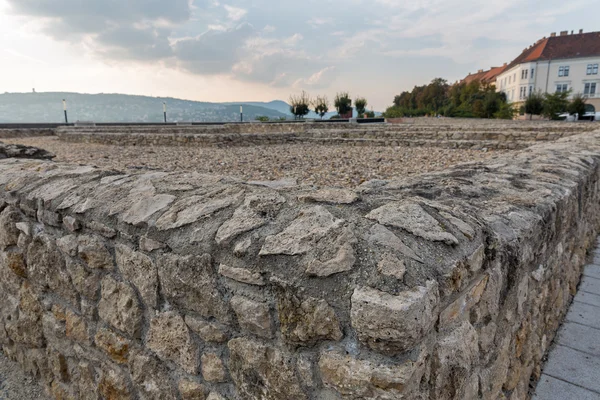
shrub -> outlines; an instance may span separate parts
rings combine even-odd
[[[335,98],[334,105],[336,107],[338,114],[343,115],[347,114],[352,112],[352,101],[349,96],[348,92],[340,92],[342,93],[337,93]]]
[[[541,115],[544,109],[544,97],[539,90],[535,92],[531,93],[525,102],[524,107],[524,111],[526,114],[530,114],[530,120],[533,115]]]
[[[322,119],[324,115],[328,112],[329,108],[328,100],[326,96],[317,96],[315,100],[313,102],[313,106],[315,113],[317,113],[321,118]]]
[[[571,92],[567,91],[568,92],[558,92],[551,94],[545,94],[544,97],[542,115],[550,119],[555,120],[559,120],[559,114],[566,112],[569,105],[568,98]]]
[[[569,105],[568,104],[567,111],[571,114],[578,114],[580,118],[581,117],[585,114],[586,110],[586,98],[580,94],[576,94],[573,98]]]
[[[358,97],[360,98],[355,99],[354,103],[358,115],[361,116],[365,113],[367,105],[368,104],[366,99],[362,97]]]
[[[297,118],[302,118],[309,113],[309,106],[311,102],[310,97],[305,91],[302,91],[300,95],[291,95],[289,100],[290,104],[290,112]]]

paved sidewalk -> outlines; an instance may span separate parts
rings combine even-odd
[[[600,400],[600,249],[595,249],[593,262],[585,267],[580,286],[563,324],[558,333],[534,395],[533,400]]]

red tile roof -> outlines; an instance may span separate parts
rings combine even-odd
[[[478,80],[483,83],[494,83],[497,76],[505,70],[506,66],[507,65],[499,67],[493,67],[489,70],[485,71],[481,70],[474,74],[470,74],[462,80],[462,82],[468,84],[476,80]]]
[[[519,64],[528,62],[543,61],[561,59],[579,58],[600,56],[600,32],[589,32],[591,33],[568,34],[541,39],[531,47],[526,49],[514,60],[508,65],[507,69],[510,69]]]

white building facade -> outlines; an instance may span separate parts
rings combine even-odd
[[[570,34],[562,31],[560,36],[552,35],[548,38],[543,39],[527,49],[504,70],[496,79],[496,89],[505,93],[509,102],[514,103],[524,102],[531,93],[538,91],[545,93],[553,93],[571,90],[571,97],[576,94],[581,94],[587,97],[587,103],[595,107],[595,111],[600,111],[600,32],[583,34],[580,30],[580,34]]]

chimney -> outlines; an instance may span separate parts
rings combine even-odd
[[[503,65],[505,68],[507,65],[506,61]]]
[[[579,34],[583,34],[583,29],[579,29]]]
[[[556,32],[552,32],[550,35],[550,37],[556,37]]]
[[[571,31],[571,35],[573,35],[574,31],[572,29]]]
[[[483,71],[483,69],[479,69],[478,72],[478,73],[482,73]]]
[[[560,36],[566,36],[568,35],[568,31],[561,31],[560,34]]]

